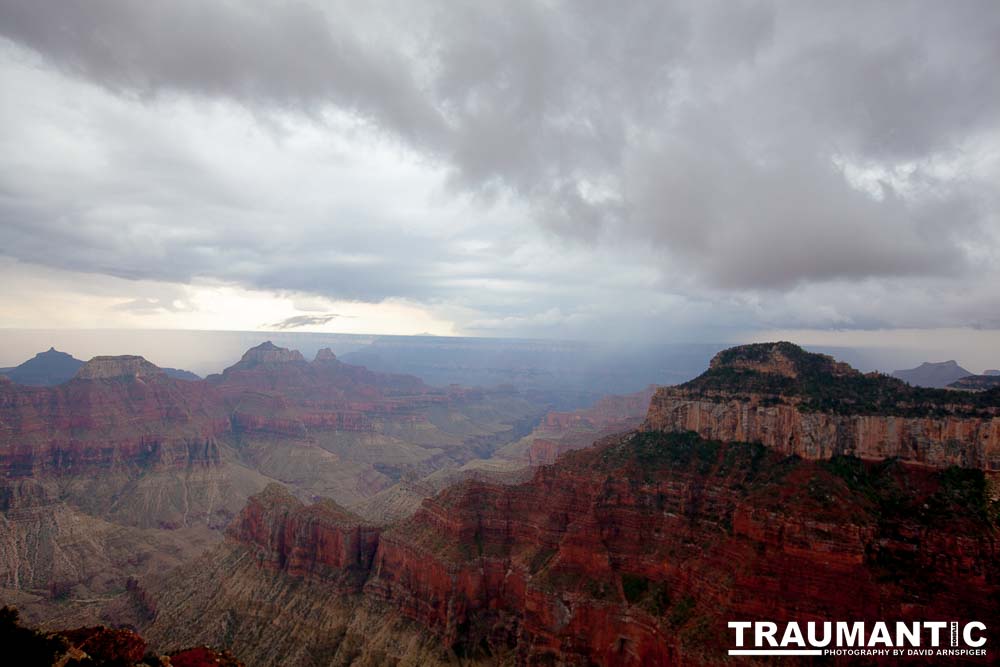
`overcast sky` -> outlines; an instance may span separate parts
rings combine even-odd
[[[769,331],[974,330],[1000,330],[1000,4],[995,2],[532,2],[357,2],[162,0],[0,0],[0,326],[210,328],[720,341]]]

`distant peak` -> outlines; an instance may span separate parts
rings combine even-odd
[[[323,348],[318,351],[315,357],[314,362],[323,362],[336,361],[337,358],[330,348]]]
[[[972,375],[972,373],[959,365],[956,360],[948,360],[939,362],[924,362],[915,368],[894,371],[892,375],[914,386],[935,387],[944,387],[961,378]]]
[[[60,357],[71,358],[71,356],[67,353],[56,350],[54,347],[50,347],[48,350],[38,353],[34,356],[37,358]]]
[[[305,362],[305,360],[299,351],[275,346],[271,341],[267,341],[251,348],[245,353],[235,368],[247,368],[262,364]]]
[[[126,377],[164,377],[163,370],[140,356],[132,355],[124,355],[122,356],[102,356],[94,357],[83,365],[76,374],[75,378],[85,380],[110,379]]]

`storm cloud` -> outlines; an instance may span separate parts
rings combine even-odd
[[[968,285],[998,280],[997,181],[1000,171],[1000,9],[995,3],[591,2],[451,3],[171,2],[0,0],[0,80],[9,94],[1,105],[0,252],[24,262],[125,278],[184,283],[203,278],[366,302],[399,297],[443,310],[469,332],[564,333],[589,330],[594,319],[711,322],[725,326],[997,326],[991,292]]]
[[[305,315],[293,316],[276,323],[271,324],[266,326],[273,329],[284,330],[299,328],[312,325],[323,325],[342,316],[338,314],[324,314],[322,315]]]

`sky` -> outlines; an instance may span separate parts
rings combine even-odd
[[[605,2],[584,0],[488,3],[165,0],[0,0],[0,328],[220,329],[684,341],[756,339],[777,335],[826,345],[919,340],[936,349],[966,351],[985,367],[1000,342],[1000,8],[997,2]]]

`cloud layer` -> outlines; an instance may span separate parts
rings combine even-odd
[[[766,327],[1000,326],[995,293],[1000,246],[997,185],[1000,172],[1000,8],[993,2],[888,4],[884,3],[580,2],[443,3],[171,2],[0,0],[0,149],[0,252],[23,262],[135,280],[187,283],[199,279],[229,281],[249,288],[372,302],[401,298],[421,303],[472,333],[582,335],[626,321],[640,328],[673,325],[690,332]],[[179,307],[146,295],[128,295],[133,310]]]

